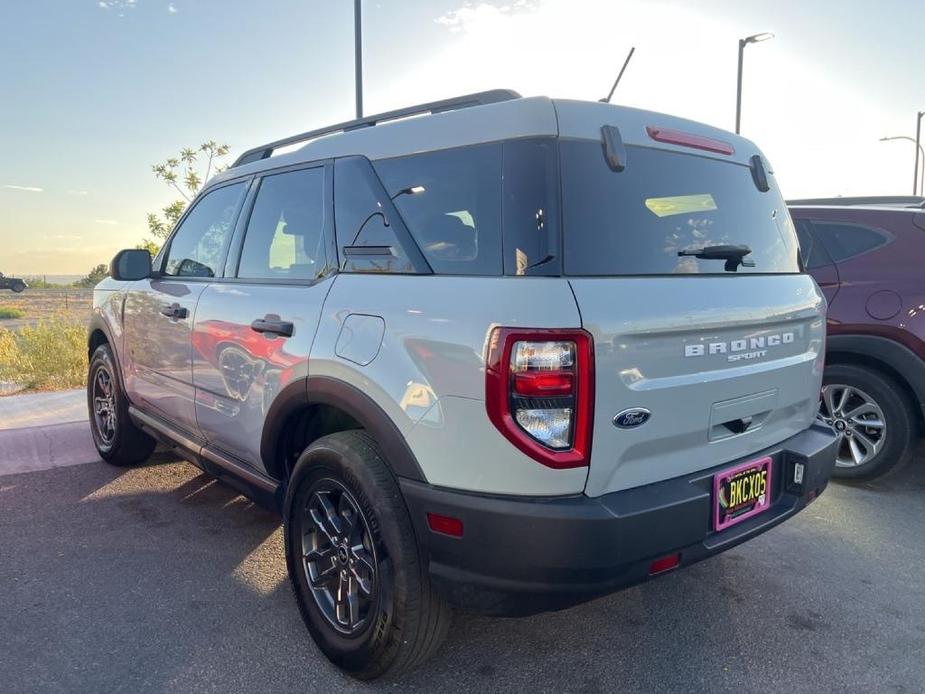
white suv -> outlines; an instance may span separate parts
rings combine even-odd
[[[825,488],[835,457],[835,434],[814,424],[823,366],[826,301],[799,263],[797,240],[768,164],[753,144],[732,134],[669,116],[603,104],[521,97],[510,91],[495,91],[414,107],[290,137],[249,151],[202,190],[153,262],[145,251],[122,251],[95,292],[88,392],[93,437],[103,458],[118,465],[143,461],[159,439],[212,474],[283,513],[289,574],[304,621],[323,652],[353,676],[371,678],[412,668],[434,651],[449,626],[449,605],[512,616],[565,607],[724,551],[794,515]]]

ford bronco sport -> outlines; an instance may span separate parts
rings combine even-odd
[[[823,366],[826,303],[812,278],[800,270],[796,235],[769,166],[752,143],[723,131],[665,115],[604,104],[520,97],[514,92],[494,91],[395,111],[290,137],[250,150],[203,188],[153,262],[145,251],[123,250],[94,294],[88,393],[93,438],[103,459],[120,466],[144,461],[159,439],[207,471],[282,513],[288,571],[303,620],[325,656],[355,676],[366,679],[410,669],[434,651],[448,627],[450,605],[497,615],[523,615],[575,604],[725,551],[794,515],[825,488],[834,463],[836,435],[815,421]]]

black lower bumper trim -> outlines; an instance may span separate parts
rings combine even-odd
[[[652,559],[680,552],[682,567],[724,551],[773,527],[799,511],[825,489],[834,464],[837,443],[832,430],[817,425],[775,446],[748,457],[773,457],[772,508],[719,533],[712,529],[712,478],[716,472],[736,464],[737,460],[686,476],[593,498],[582,495],[550,498],[494,496],[447,490],[404,479],[401,487],[436,586],[456,606],[483,613],[499,615],[525,615],[564,607],[647,580]],[[461,539],[432,532],[427,525],[427,512],[460,518],[465,533]],[[794,483],[794,465],[803,464],[802,484]]]

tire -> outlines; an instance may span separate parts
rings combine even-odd
[[[393,678],[414,668],[435,653],[448,629],[452,613],[431,585],[400,490],[373,438],[359,430],[339,432],[317,440],[302,453],[291,476],[284,508],[284,528],[287,565],[292,586],[305,625],[325,657],[357,679],[369,680],[387,675]],[[335,590],[346,588],[346,594],[353,596],[353,611],[348,598],[340,608]],[[313,513],[324,522],[318,523],[312,517]],[[338,532],[331,517],[337,518]]]
[[[12,288],[13,293],[22,293],[26,288],[26,284],[21,281],[13,283]]]
[[[121,377],[109,344],[103,344],[96,349],[91,358],[88,375],[87,394],[91,434],[100,457],[105,461],[116,466],[128,466],[140,463],[149,458],[156,445],[156,441],[133,424],[128,413],[128,401],[121,384]],[[109,390],[104,386],[104,381],[108,382]]]
[[[823,379],[823,396],[820,408],[820,419],[833,426],[842,438],[833,476],[842,479],[871,480],[905,464],[911,457],[916,431],[910,403],[901,385],[892,378],[877,370],[852,364],[834,364],[826,367]],[[838,408],[847,388],[848,394],[844,407]],[[864,421],[870,421],[877,426],[864,426]],[[840,416],[860,412],[853,417]]]

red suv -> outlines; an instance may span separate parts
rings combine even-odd
[[[799,238],[804,265],[817,281],[829,301],[826,364],[819,418],[834,427],[842,437],[834,475],[846,478],[872,479],[909,460],[924,422],[925,405],[925,198],[906,196],[793,200],[788,202]]]

